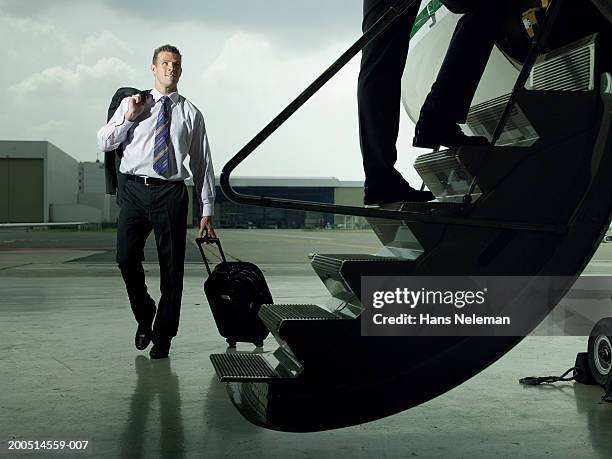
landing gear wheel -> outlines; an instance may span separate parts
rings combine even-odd
[[[254,345],[257,347],[263,347],[264,344],[263,341],[257,341],[253,343],[255,344]]]
[[[236,346],[236,341],[230,339],[226,339],[226,341],[228,345],[228,347],[233,348],[237,347]]]
[[[589,365],[591,373],[598,384],[605,386],[612,368],[612,318],[603,318],[594,327],[589,337],[588,345]]]

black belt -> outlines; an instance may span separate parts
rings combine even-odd
[[[184,181],[173,181],[162,179],[149,177],[145,177],[132,175],[126,175],[128,180],[147,185],[148,186],[153,186],[168,185],[166,184],[173,185],[177,185],[184,184]]]

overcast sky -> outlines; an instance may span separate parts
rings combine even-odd
[[[0,40],[3,44],[0,84],[5,88],[0,120],[0,140],[49,140],[79,161],[92,161],[102,157],[96,146],[96,130],[105,123],[108,104],[117,87],[152,88],[153,80],[149,67],[153,49],[164,43],[175,44],[183,54],[183,72],[178,91],[195,103],[204,114],[217,175],[231,157],[360,35],[362,9],[361,0],[186,0],[182,1],[68,0],[0,0]],[[357,57],[235,171],[242,176],[321,176],[352,180],[363,180],[356,114],[356,85],[359,63]],[[402,114],[398,167],[408,178],[415,177],[411,167],[417,152],[411,148],[412,123]]]

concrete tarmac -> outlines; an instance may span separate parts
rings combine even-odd
[[[215,375],[208,355],[226,351],[225,342],[218,334],[202,290],[203,268],[195,245],[190,245],[180,330],[167,360],[153,361],[132,346],[135,327],[121,278],[114,263],[114,232],[1,231],[0,236],[0,428],[0,457],[157,457],[256,458],[399,457],[587,457],[612,458],[612,404],[602,403],[602,388],[568,383],[536,387],[520,387],[517,379],[530,375],[557,375],[573,365],[576,352],[586,351],[586,337],[528,337],[508,354],[463,385],[419,407],[367,424],[325,432],[301,434],[274,432],[251,425],[237,413]],[[263,268],[276,302],[325,302],[329,295],[308,264],[307,253],[375,253],[380,246],[372,232],[275,230],[219,230],[229,257],[256,262]],[[612,244],[602,245],[587,269],[587,273],[612,274]],[[55,440],[67,442],[64,450],[9,450],[9,442]],[[153,298],[158,298],[159,273],[149,248],[146,267]],[[88,441],[85,450],[69,451],[70,441]],[[270,336],[264,346],[265,351],[275,350],[276,344]],[[239,344],[237,352],[254,352],[252,345]]]
[[[86,275],[94,271],[101,276],[106,273],[116,277],[115,250],[116,231],[48,231],[0,230],[0,276],[35,276],[37,271],[56,270],[55,274],[73,276]],[[297,270],[309,274],[313,272],[308,261],[308,253],[374,253],[380,249],[380,243],[371,230],[351,231],[257,230],[222,229],[218,231],[227,260],[247,260],[267,268]],[[186,275],[200,275],[203,262],[195,241],[196,230],[190,229],[186,251]],[[154,235],[150,235],[145,248],[145,265],[148,271],[158,270]],[[206,252],[212,262],[220,260],[218,251],[214,245],[206,246]]]

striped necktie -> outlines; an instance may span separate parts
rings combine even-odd
[[[170,99],[166,96],[162,96],[160,100],[161,105],[157,120],[155,134],[153,169],[161,176],[165,176],[168,171],[169,159],[170,126],[170,122],[167,102]]]

